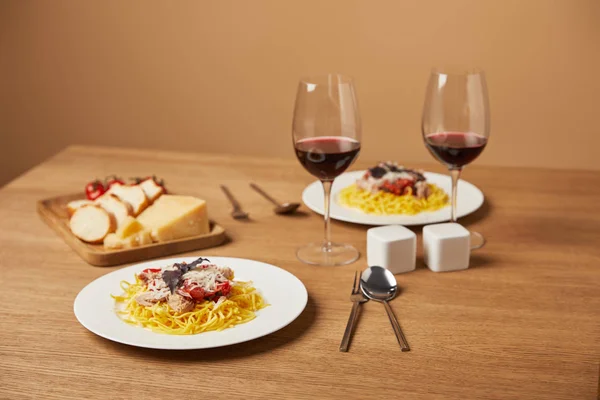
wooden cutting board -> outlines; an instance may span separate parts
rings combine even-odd
[[[217,246],[223,243],[226,239],[225,230],[211,220],[211,233],[204,235],[191,237],[165,242],[151,244],[129,249],[107,250],[100,244],[89,244],[80,240],[72,234],[69,225],[69,218],[66,205],[71,201],[85,198],[80,194],[73,194],[56,197],[38,201],[37,210],[43,221],[48,225],[60,236],[64,239],[67,244],[89,264],[97,266],[110,266],[161,257],[173,254]]]

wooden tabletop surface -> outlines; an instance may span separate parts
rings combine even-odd
[[[355,269],[365,268],[366,227],[333,222],[333,239],[354,244],[363,254],[357,263],[342,267],[315,267],[302,264],[294,258],[296,246],[322,238],[322,218],[306,210],[297,217],[275,216],[270,205],[247,185],[253,181],[281,200],[299,200],[304,187],[313,180],[291,157],[285,160],[72,146],[0,189],[0,300],[0,399],[75,399],[192,398],[299,399],[395,399],[594,399],[598,393],[600,348],[600,172],[481,167],[476,164],[468,168],[463,177],[481,188],[487,197],[484,208],[460,222],[487,235],[488,245],[473,254],[470,270],[446,274],[430,272],[419,257],[417,271],[397,276],[403,293],[391,303],[400,320],[412,350],[402,354],[381,304],[365,303],[349,353],[337,351],[350,310],[349,293]],[[92,267],[84,262],[36,216],[35,203],[40,199],[81,190],[88,180],[114,173],[126,177],[154,174],[164,177],[170,190],[206,198],[211,216],[225,228],[232,241],[220,247],[190,254],[243,257],[278,265],[296,275],[306,285],[309,295],[308,307],[295,322],[272,335],[246,343],[203,351],[156,351],[125,346],[98,337],[80,326],[72,312],[75,295],[89,282],[119,267]],[[225,182],[251,214],[252,222],[240,222],[229,218],[229,207],[218,186]],[[432,163],[421,167],[443,173],[443,168]],[[370,165],[363,159],[353,169]]]

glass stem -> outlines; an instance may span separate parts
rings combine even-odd
[[[324,194],[324,239],[323,248],[325,252],[331,251],[331,242],[330,219],[330,198],[332,185],[333,181],[321,181],[323,186]]]
[[[456,212],[457,204],[457,187],[460,176],[462,169],[460,168],[452,168],[449,170],[451,177],[452,181],[451,214],[451,222],[457,222],[457,210]]]

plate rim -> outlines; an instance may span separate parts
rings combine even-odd
[[[372,221],[370,222],[349,217],[336,215],[332,211],[330,218],[335,220],[359,225],[370,226],[400,225],[405,226],[422,226],[437,223],[447,222],[451,218],[438,219],[426,222],[382,222]],[[323,215],[323,207],[316,206],[312,201],[307,201],[309,192],[313,186],[321,184],[319,180],[315,180],[307,185],[302,192],[302,201],[307,208],[320,215]],[[475,212],[481,208],[485,201],[485,196],[482,190],[475,185],[461,178],[458,184],[471,186],[480,196],[476,204],[471,211],[462,214],[458,213],[458,218],[462,218]],[[346,175],[358,175],[363,174],[367,170],[355,170],[345,172],[337,178]],[[437,177],[443,177],[450,180],[450,176],[436,172],[424,171],[424,175],[433,175]],[[340,189],[332,191],[331,195],[332,201],[336,194]],[[413,216],[403,216],[406,217],[415,217]],[[362,215],[368,216],[367,213]],[[340,205],[338,207],[344,207]]]
[[[237,257],[217,256],[212,256],[213,259],[227,259],[233,262],[237,260],[248,261],[265,265],[270,268],[274,268],[281,271],[297,281],[299,284],[298,288],[302,288],[303,299],[301,299],[302,305],[298,307],[298,311],[284,322],[279,324],[274,328],[268,329],[264,332],[257,334],[256,333],[244,338],[235,339],[230,342],[223,344],[196,346],[192,345],[172,347],[168,345],[154,344],[142,344],[126,339],[116,338],[104,332],[99,332],[90,328],[85,319],[77,311],[82,307],[81,302],[84,297],[84,292],[94,285],[100,280],[105,279],[111,275],[121,273],[125,270],[132,270],[132,272],[146,264],[162,262],[168,263],[185,261],[190,262],[198,258],[195,256],[186,256],[184,257],[173,257],[155,260],[149,260],[118,269],[98,277],[84,286],[77,294],[73,302],[73,312],[77,320],[87,331],[105,339],[113,342],[140,348],[156,349],[161,350],[200,350],[224,347],[247,342],[263,337],[267,336],[284,328],[296,320],[304,311],[308,303],[308,292],[303,282],[296,276],[290,272],[282,268],[272,264],[257,260]],[[192,337],[197,335],[166,335],[169,337],[181,336],[184,337]],[[211,259],[211,256],[201,256],[205,258]],[[157,335],[165,335],[153,332],[149,331]],[[141,330],[146,328],[138,327]],[[113,292],[108,292],[108,296]]]

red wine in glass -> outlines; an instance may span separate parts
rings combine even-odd
[[[457,222],[457,198],[458,184],[463,167],[476,159],[486,147],[490,133],[490,111],[485,74],[480,69],[472,68],[461,70],[453,68],[448,70],[438,69],[432,70],[427,87],[421,123],[422,135],[425,144],[431,154],[449,169],[451,180],[451,205],[450,222]],[[480,248],[486,243],[484,237],[479,233],[471,232],[471,249]]]
[[[341,174],[354,162],[358,155],[360,150],[360,142],[352,138],[332,136],[324,136],[322,137],[314,137],[298,140],[295,144],[297,158],[307,171],[322,181],[332,181]]]
[[[299,247],[296,253],[299,260],[308,264],[325,266],[344,265],[357,261],[359,255],[358,250],[349,244],[331,242],[330,216],[331,194],[334,179],[347,170],[357,158],[360,150],[360,141],[362,132],[361,121],[352,77],[340,74],[332,73],[318,76],[302,78],[298,85],[292,125],[292,138],[297,159],[308,172],[320,180],[323,188],[323,200],[324,240]]]
[[[449,168],[454,169],[459,169],[475,160],[481,154],[487,143],[487,138],[476,133],[468,132],[439,132],[425,135],[425,143],[432,155]]]

